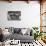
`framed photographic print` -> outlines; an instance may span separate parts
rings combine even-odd
[[[21,11],[8,11],[8,20],[21,20]]]

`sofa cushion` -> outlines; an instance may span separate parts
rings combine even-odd
[[[14,27],[9,27],[8,32],[12,34],[14,34]]]
[[[23,35],[26,34],[27,30],[27,28],[25,29],[21,29],[21,32]]]
[[[14,33],[20,33],[21,29],[19,28],[14,28]]]

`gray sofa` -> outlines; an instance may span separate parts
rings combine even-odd
[[[14,40],[20,40],[21,43],[29,43],[34,41],[34,37],[32,36],[32,31],[30,31],[31,36],[30,34],[29,36],[28,33],[27,33],[23,35],[21,32],[21,30],[22,28],[13,28],[9,28],[9,32],[12,33],[8,36],[5,36],[4,40],[5,38],[5,40],[10,38],[10,40],[16,39]],[[24,29],[25,29],[27,28],[23,28]]]
[[[25,35],[23,35],[15,33],[15,34],[12,35],[12,34],[8,37],[12,40],[13,39],[18,40],[20,40],[21,43],[28,43],[33,42],[34,39],[33,36]]]

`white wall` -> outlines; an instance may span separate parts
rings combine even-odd
[[[21,1],[18,2],[16,1],[11,3],[5,2],[0,2],[0,27],[29,27],[36,26],[40,26],[40,4],[37,2],[36,1],[32,2],[31,1],[28,5],[26,2],[19,2]],[[21,21],[8,21],[7,19],[8,13],[7,15],[8,11],[21,11]]]

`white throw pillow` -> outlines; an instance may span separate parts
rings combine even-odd
[[[27,29],[21,29],[21,33],[24,35],[27,31]]]
[[[2,31],[3,35],[9,35],[10,33],[9,34],[8,29],[3,29],[3,33]]]

